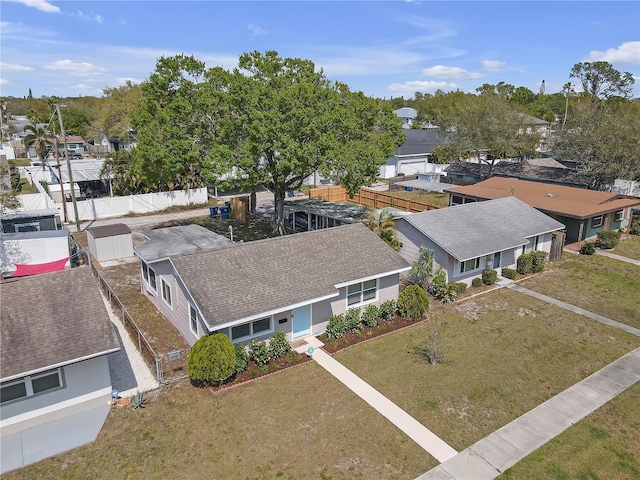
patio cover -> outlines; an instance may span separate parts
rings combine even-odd
[[[14,264],[17,270],[7,277],[19,277],[44,273],[55,272],[55,271],[64,270],[66,262],[71,258],[67,256],[62,259],[51,262],[36,264]]]

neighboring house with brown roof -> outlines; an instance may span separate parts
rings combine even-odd
[[[639,198],[614,193],[582,189],[502,177],[494,177],[470,186],[445,189],[445,192],[450,194],[450,205],[481,201],[513,196],[564,224],[567,232],[566,243],[573,243],[596,238],[598,231],[626,229],[629,225],[631,207],[640,205]]]
[[[68,150],[70,154],[83,155],[87,152],[86,143],[82,136],[74,135],[66,135],[66,145]],[[64,153],[65,145],[65,139],[61,134],[57,139],[57,145],[58,151]]]
[[[405,213],[395,219],[396,237],[404,243],[400,253],[407,261],[412,262],[418,259],[420,246],[433,252],[435,262],[446,271],[448,281],[464,282],[470,284],[473,278],[480,276],[485,269],[496,269],[500,275],[502,267],[515,268],[518,256],[524,253],[539,251],[549,253],[556,238],[552,232],[564,229],[564,225],[514,197],[508,197],[500,199],[458,205],[447,208],[409,214]]]
[[[89,266],[61,271],[2,281],[0,287],[2,302],[0,309],[0,401],[1,469],[3,473],[93,441],[102,427],[110,408],[106,403],[111,397],[111,381],[107,355],[121,349],[97,284]]]
[[[215,332],[225,333],[234,343],[269,339],[275,332],[284,332],[289,340],[323,332],[331,315],[346,312],[348,308],[359,307],[396,299],[399,291],[399,274],[410,269],[409,264],[363,224],[358,223],[216,248],[183,255],[159,257],[147,261],[141,256],[141,281],[143,291],[192,346],[203,335]]]

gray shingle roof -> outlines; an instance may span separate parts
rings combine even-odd
[[[137,255],[147,262],[163,259],[173,256],[213,249],[233,245],[233,242],[225,237],[209,230],[199,225],[192,224],[192,225],[169,227],[156,229],[145,232],[144,235],[149,239],[146,243],[134,249]]]
[[[217,326],[326,296],[337,294],[336,284],[358,280],[408,268],[409,264],[366,227],[360,223],[251,242],[227,248],[192,254],[172,257],[173,264],[209,324]]]
[[[131,234],[132,232],[130,228],[125,224],[119,223],[121,224],[116,224],[100,226],[92,227],[87,228],[87,231],[91,233],[94,238],[103,238],[122,235]]]
[[[564,225],[514,197],[506,197],[500,199],[459,205],[405,216],[404,219],[460,261],[474,258],[526,244],[525,238],[565,228]]]
[[[406,135],[406,139],[402,146],[396,148],[396,155],[400,156],[405,155],[410,155],[427,154],[431,153],[436,146],[450,142],[441,137],[438,129],[408,129],[403,131]]]
[[[81,267],[73,269],[15,279],[0,283],[0,295],[2,299],[0,310],[0,377],[3,381],[23,375],[28,372],[43,371],[54,365],[64,365],[84,357],[96,356],[119,350],[119,344],[104,304],[96,281],[89,267]]]

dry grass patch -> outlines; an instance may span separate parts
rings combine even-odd
[[[195,478],[242,479],[274,478],[293,479],[305,478],[346,479],[412,479],[435,466],[437,462],[394,426],[316,364],[307,363],[224,393],[213,396],[208,390],[197,389],[185,382],[162,388],[151,396],[150,402],[144,410],[113,408],[96,442],[7,475],[7,479],[149,478],[157,479]]]
[[[551,263],[544,272],[522,281],[520,285],[530,289],[634,327],[640,328],[640,272],[638,266],[599,255],[578,255],[565,253],[560,261]]]
[[[507,471],[499,478],[513,480],[524,479],[601,479],[634,480],[640,478],[640,383],[638,383],[530,455]]]
[[[623,235],[623,236],[619,244],[614,248],[612,253],[633,259],[640,260],[640,236],[636,235]]]
[[[416,351],[417,347],[425,346],[429,325],[420,324],[336,354],[337,359],[458,450],[463,449],[611,362],[640,344],[639,338],[510,290],[501,289],[456,305],[452,308],[432,314],[432,319],[444,324],[438,333],[448,342],[445,362],[432,368]]]

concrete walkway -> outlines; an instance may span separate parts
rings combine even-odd
[[[564,431],[633,385],[640,380],[640,349],[636,349],[530,411],[424,474],[415,480],[491,480]]]
[[[626,257],[612,253],[608,251],[599,249],[596,249],[595,253],[599,255],[605,256],[610,258],[640,266],[640,260],[637,260]]]
[[[387,398],[333,358],[324,351],[318,348],[318,340],[312,337],[304,340],[309,344],[300,346],[296,350],[300,352],[306,351],[310,345],[315,348],[311,357],[322,367],[390,421],[426,451],[439,461],[443,462],[457,455],[457,451],[455,450],[407,413],[392,402]]]
[[[640,329],[636,328],[583,309],[570,304],[542,294],[515,284],[511,284],[506,287],[521,293],[522,293],[552,304],[607,325],[611,326],[635,335],[640,336]]]

